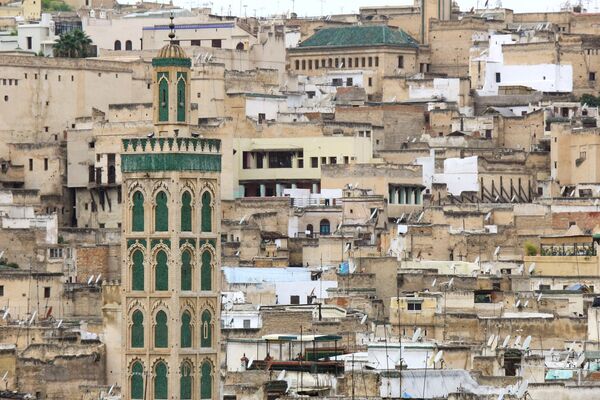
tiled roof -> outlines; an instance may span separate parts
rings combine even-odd
[[[382,25],[377,25],[373,26],[359,26],[328,28],[322,29],[298,45],[302,48],[319,47],[345,47],[368,46],[378,46],[383,45],[405,47],[418,47],[418,42],[405,32],[399,29],[395,29]]]

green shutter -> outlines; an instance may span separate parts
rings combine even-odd
[[[162,122],[168,121],[169,117],[169,82],[168,84],[169,72],[159,72],[157,78],[159,85],[159,121]]]
[[[185,94],[187,74],[184,72],[178,72],[177,75],[178,80],[177,85],[177,122],[185,122],[186,118],[186,94]]]
[[[183,250],[181,257],[182,266],[181,264],[181,291],[188,291],[192,290],[192,280],[191,255],[189,250]]]
[[[192,400],[192,367],[187,361],[181,364],[180,372],[181,376],[180,381],[180,400]]]
[[[155,281],[155,291],[168,291],[168,277],[167,254],[161,249],[156,256]]]
[[[201,379],[200,388],[201,396],[200,396],[202,400],[207,399],[212,399],[212,367],[211,363],[207,360],[202,363],[201,372]]]
[[[212,326],[211,315],[210,311],[206,310],[202,312],[201,321],[200,331],[201,339],[201,348],[212,348]]]
[[[135,362],[132,368],[131,383],[130,392],[130,396],[132,400],[142,400],[144,397],[144,372],[142,364],[139,362]]]
[[[140,191],[136,191],[133,196],[132,219],[132,231],[137,232],[144,232],[144,196]]]
[[[156,314],[155,333],[155,348],[168,348],[168,335],[167,316],[165,312],[161,310]]]
[[[167,367],[164,362],[160,362],[155,366],[154,389],[154,399],[158,399],[163,400],[168,399],[168,388]]]
[[[191,205],[192,201],[192,195],[187,191],[183,193],[181,201],[181,231],[186,232],[192,232],[192,209]]]
[[[144,329],[143,322],[144,318],[143,313],[139,310],[135,310],[132,315],[131,340],[131,348],[144,348]]]
[[[164,191],[160,191],[156,196],[155,221],[155,231],[162,232],[168,231],[168,207],[167,202],[168,200],[167,195]]]
[[[135,250],[132,256],[132,291],[144,291],[144,257],[142,251],[139,250]]]
[[[190,312],[186,311],[182,314],[181,329],[181,348],[188,348],[192,347],[192,342],[191,321],[191,317]]]
[[[202,254],[201,277],[201,291],[208,291],[212,290],[212,268],[211,264],[212,258],[211,251],[205,250]]]
[[[207,191],[202,194],[202,208],[201,212],[202,216],[202,224],[201,228],[202,232],[212,232],[212,215],[211,198],[211,194]]]

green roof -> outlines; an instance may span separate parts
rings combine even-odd
[[[382,25],[375,26],[358,26],[331,28],[322,29],[318,31],[299,45],[300,48],[323,47],[345,47],[368,46],[380,46],[385,45],[389,46],[410,47],[418,47],[418,42],[407,33],[399,29],[395,29]]]

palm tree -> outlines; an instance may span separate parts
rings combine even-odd
[[[53,46],[55,57],[80,58],[85,58],[88,52],[88,48],[93,41],[88,37],[86,33],[79,29],[76,29],[62,34]]]

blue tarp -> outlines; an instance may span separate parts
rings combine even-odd
[[[545,377],[546,382],[547,381],[558,380],[569,380],[573,378],[574,370],[567,370],[553,369],[548,371]]]
[[[348,262],[344,262],[340,264],[339,269],[339,274],[344,275],[350,274],[349,273],[349,264]]]

